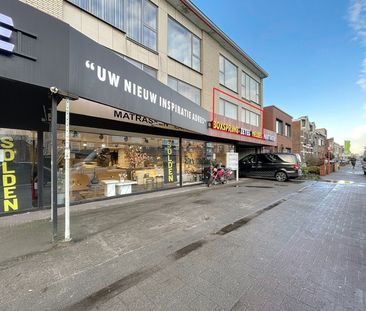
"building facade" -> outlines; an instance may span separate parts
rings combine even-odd
[[[337,162],[339,162],[344,159],[344,150],[343,146],[337,143],[333,137],[327,139],[327,147],[328,145],[331,153],[331,155],[330,156],[332,161]]]
[[[267,129],[272,131],[276,133],[276,146],[265,147],[265,151],[278,152],[283,152],[287,153],[292,152],[292,116],[291,116],[275,106],[268,106],[264,108],[264,127]]]
[[[298,119],[294,120],[292,124],[293,130],[292,143],[293,141],[293,150],[295,153],[299,153],[303,161],[310,165],[317,165],[323,163],[327,155],[327,148],[326,144],[327,140],[327,130],[323,128],[317,129],[315,122],[310,122],[308,116],[303,116]]]
[[[66,158],[70,158],[70,172],[71,203],[78,203],[149,191],[171,188],[202,182],[204,168],[213,161],[225,164],[228,151],[246,152],[274,144],[272,132],[263,129],[262,82],[268,74],[189,1],[119,0],[109,2],[82,0],[42,0],[22,1],[4,0],[0,9],[1,22],[7,30],[5,39],[0,41],[0,89],[7,90],[4,101],[9,103],[0,117],[0,157],[3,181],[0,188],[1,213],[15,213],[64,203]],[[70,108],[70,131],[65,130],[65,112]],[[64,144],[70,140],[70,147]]]

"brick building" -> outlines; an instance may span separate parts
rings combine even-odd
[[[292,152],[293,149],[292,144],[292,116],[291,116],[277,107],[273,105],[271,106],[264,107],[264,128],[276,132],[277,135],[276,146],[266,147],[264,149],[265,151],[278,152]]]
[[[327,130],[323,128],[317,129],[315,122],[311,122],[307,116],[303,116],[298,119],[292,121],[292,125],[293,133],[292,137],[293,147],[293,152],[300,154],[303,161],[311,164],[320,163],[326,158],[326,150]]]

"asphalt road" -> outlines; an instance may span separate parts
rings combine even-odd
[[[10,228],[0,228],[0,310],[273,310],[366,310],[366,178],[357,166],[355,171],[343,170],[328,177],[326,182],[295,182],[279,183],[274,181],[247,179],[238,186],[232,185],[193,189],[189,192],[111,207],[77,213],[72,216],[73,242],[51,245],[41,236],[48,234],[49,224],[45,221],[36,221]]]

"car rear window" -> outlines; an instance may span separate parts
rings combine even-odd
[[[291,154],[279,154],[277,155],[282,161],[292,163],[296,163],[298,162],[296,156]]]

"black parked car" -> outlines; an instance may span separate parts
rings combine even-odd
[[[239,173],[240,177],[255,177],[274,178],[278,181],[284,181],[301,176],[300,162],[300,158],[298,155],[289,153],[265,153],[263,154],[251,154],[246,156],[239,161]]]

